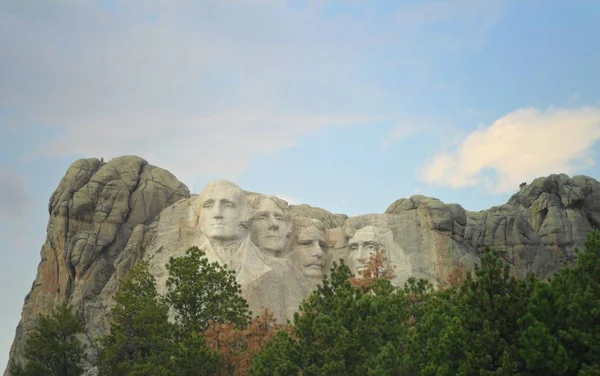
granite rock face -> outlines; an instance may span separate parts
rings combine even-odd
[[[11,350],[11,358],[19,359],[26,335],[35,326],[38,314],[50,312],[60,302],[67,301],[80,310],[86,323],[86,339],[91,343],[107,331],[106,313],[119,280],[143,254],[144,238],[153,219],[163,210],[181,199],[189,197],[189,190],[166,170],[150,165],[143,159],[133,156],[123,156],[104,163],[95,158],[78,160],[70,166],[49,201],[49,218],[46,241],[43,245],[36,278],[25,300],[21,318]]]
[[[402,285],[409,277],[424,278],[439,286],[444,285],[449,273],[462,264],[471,269],[486,246],[499,250],[517,277],[523,278],[532,272],[544,278],[576,261],[575,247],[581,248],[589,232],[600,227],[600,182],[584,176],[569,177],[563,174],[537,179],[511,197],[508,203],[478,212],[467,211],[457,204],[446,204],[437,199],[418,195],[393,202],[384,213],[350,217],[305,205],[289,205],[279,198],[245,191],[229,181],[214,181],[198,195],[190,195],[189,190],[170,173],[134,156],[124,156],[104,163],[96,159],[79,160],[73,163],[50,199],[47,239],[42,248],[37,277],[26,299],[11,351],[11,358],[20,358],[26,334],[34,327],[38,313],[47,313],[60,302],[67,301],[79,309],[86,321],[86,340],[91,344],[108,331],[107,313],[114,304],[112,297],[131,267],[140,259],[148,259],[161,292],[165,292],[167,274],[165,266],[170,257],[181,257],[190,246],[197,246],[204,250],[208,258],[233,269],[253,312],[258,313],[265,308],[272,310],[280,322],[290,318],[304,297],[308,296],[328,271],[333,261],[344,259],[358,276],[361,271],[361,261],[377,250],[384,250],[389,262],[395,269],[394,285]]]
[[[575,248],[581,247],[589,232],[600,227],[600,183],[594,179],[583,176],[577,176],[570,178],[564,174],[554,175],[544,178],[538,178],[509,199],[508,204],[517,208],[538,238],[536,242],[546,249],[551,260],[559,266],[571,263],[576,259]]]

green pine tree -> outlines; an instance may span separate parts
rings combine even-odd
[[[529,303],[527,313],[520,322],[523,332],[520,337],[520,347],[519,352],[525,363],[528,373],[532,375],[600,375],[600,232],[594,231],[587,237],[584,251],[579,253],[578,262],[574,267],[561,269],[549,282],[541,282],[536,285],[535,293]]]
[[[526,312],[528,302],[533,292],[534,276],[522,281],[510,276],[510,267],[501,260],[499,253],[486,248],[482,256],[481,265],[475,267],[474,273],[468,273],[466,278],[459,287],[435,292],[426,301],[423,307],[421,317],[416,320],[415,330],[411,332],[407,361],[413,374],[430,375],[519,375],[521,364],[518,352],[518,342],[520,331],[519,321]]]
[[[515,375],[518,364],[517,344],[519,333],[519,319],[525,314],[529,300],[533,292],[535,281],[533,274],[526,280],[518,280],[510,274],[510,266],[502,261],[498,252],[486,248],[483,254],[480,267],[476,266],[474,275],[469,274],[461,287],[461,315],[467,335],[468,346],[466,354],[466,360],[471,370],[480,370],[481,375]]]
[[[99,367],[102,375],[169,375],[172,357],[175,344],[173,335],[174,327],[168,321],[168,305],[157,293],[155,280],[148,270],[148,262],[140,261],[132,269],[128,278],[124,283],[115,297],[117,303],[111,312],[111,320],[110,333],[102,340],[101,355]]]
[[[111,313],[111,332],[102,342],[100,368],[102,375],[211,375],[218,371],[220,357],[209,349],[203,336],[204,332],[211,323],[233,322],[240,327],[245,327],[251,318],[247,303],[242,297],[234,273],[215,263],[209,263],[201,250],[193,246],[186,253],[185,257],[171,258],[167,266],[169,273],[166,296],[162,297],[157,292],[155,279],[148,270],[148,263],[144,261],[138,262],[115,298],[117,302]],[[169,311],[174,312],[174,322],[169,322]]]
[[[47,315],[40,315],[39,321],[35,329],[26,339],[24,353],[25,365],[19,364],[13,361],[10,366],[10,375],[15,376],[77,376],[83,374],[83,363],[85,362],[84,347],[76,336],[84,331],[84,323],[74,310],[64,302]]]
[[[291,334],[281,330],[266,346],[264,350],[254,358],[252,375],[285,375],[302,373],[302,375],[375,375],[402,374],[395,355],[391,358],[380,355],[383,348],[403,354],[409,318],[409,297],[404,291],[393,289],[388,279],[375,280],[370,290],[356,287],[351,283],[352,273],[342,260],[341,265],[334,264],[330,278],[325,277],[321,285],[301,305],[299,313],[295,314]],[[382,363],[384,357],[388,364]]]
[[[166,300],[175,312],[177,323],[185,332],[203,333],[211,323],[218,323],[231,322],[242,328],[247,326],[251,317],[247,302],[241,295],[240,285],[237,283],[235,273],[215,262],[210,264],[203,251],[196,247],[192,247],[186,251],[186,256],[177,258],[171,258],[167,266],[168,272]]]
[[[176,337],[176,342],[174,348],[170,367],[171,371],[170,375],[175,376],[210,376],[218,374],[220,362],[220,358],[219,354],[213,353],[209,348],[203,336],[196,332],[190,331],[188,332],[179,330],[174,334]]]

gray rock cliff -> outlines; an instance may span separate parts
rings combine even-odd
[[[189,196],[189,190],[168,171],[148,164],[145,160],[134,156],[123,156],[104,163],[95,158],[78,160],[70,166],[49,201],[49,218],[46,241],[42,246],[37,274],[30,291],[25,298],[21,320],[17,328],[10,355],[11,359],[19,359],[24,345],[24,339],[36,323],[38,314],[50,312],[60,302],[67,301],[81,311],[85,319],[87,341],[92,342],[107,330],[106,312],[119,280],[143,253],[145,235],[154,219],[162,210],[180,200]]]
[[[196,245],[208,252],[206,256],[235,270],[244,295],[255,313],[264,308],[272,309],[280,321],[290,318],[300,301],[312,291],[333,262],[341,258],[346,260],[355,273],[361,272],[360,259],[379,249],[385,250],[389,261],[396,271],[395,284],[401,285],[410,277],[425,278],[442,287],[449,273],[461,264],[471,269],[486,246],[502,251],[504,260],[512,265],[514,274],[522,278],[533,272],[545,278],[576,260],[575,248],[582,248],[588,232],[600,228],[600,182],[585,176],[552,175],[536,179],[511,197],[506,204],[478,212],[467,211],[457,204],[446,204],[435,198],[418,195],[394,201],[384,213],[350,217],[305,205],[289,205],[279,198],[243,191],[233,183],[222,181],[212,182],[200,195],[190,195],[188,188],[167,171],[151,165],[139,157],[123,156],[105,163],[95,159],[82,159],[73,163],[50,198],[46,241],[42,247],[37,276],[26,298],[10,356],[15,359],[20,358],[27,333],[35,326],[38,314],[50,312],[59,302],[67,301],[81,311],[86,324],[86,341],[91,344],[108,331],[107,313],[114,303],[112,298],[124,276],[139,259],[148,259],[161,291],[165,290],[166,272],[164,265],[169,258],[183,255],[190,246]]]

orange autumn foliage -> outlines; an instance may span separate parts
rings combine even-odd
[[[211,324],[204,334],[207,343],[211,350],[221,355],[220,369],[218,375],[223,376],[236,376],[247,375],[251,366],[251,361],[254,355],[263,349],[268,340],[277,333],[278,330],[284,329],[285,325],[277,324],[273,312],[265,309],[260,316],[253,319],[246,329],[239,329],[231,322],[216,324]]]
[[[369,260],[362,259],[358,261],[365,265],[368,267],[358,276],[351,278],[352,285],[359,288],[364,292],[369,292],[376,281],[383,279],[393,280],[394,276],[394,268],[390,266],[383,250],[380,249],[370,256]]]
[[[454,270],[449,273],[446,279],[449,288],[455,288],[461,285],[465,281],[467,274],[467,270],[466,266],[462,263],[454,268]]]

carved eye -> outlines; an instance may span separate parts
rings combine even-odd
[[[233,203],[227,202],[226,202],[224,206],[227,208],[232,208],[234,207]]]
[[[349,250],[354,251],[358,250],[358,245],[351,245],[350,247],[349,245]]]
[[[376,251],[377,247],[374,245],[368,245],[367,248],[368,251]]]
[[[267,218],[265,216],[261,216],[256,219],[259,221],[266,221]]]
[[[283,220],[284,219],[280,216],[276,216],[276,220],[279,222],[282,222]]]
[[[213,203],[212,202],[208,202],[203,204],[203,208],[208,209],[212,208],[213,207]]]

